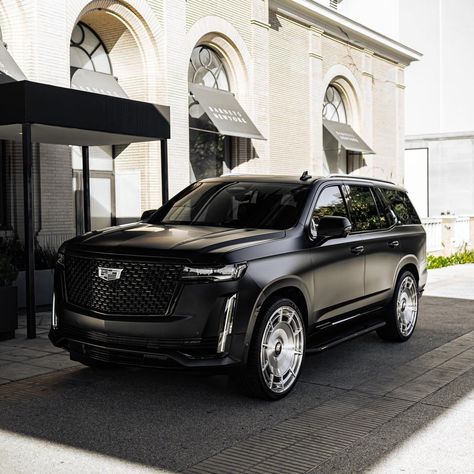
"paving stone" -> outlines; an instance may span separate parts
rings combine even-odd
[[[0,366],[0,377],[12,381],[23,379],[45,373],[50,372],[54,369],[49,368],[36,366],[19,362],[15,362]]]
[[[71,367],[80,366],[81,364],[76,361],[72,361],[69,357],[69,355],[61,354],[54,354],[50,355],[46,355],[46,356],[30,360],[29,363],[36,366],[45,367],[58,370]]]
[[[23,358],[27,359],[31,359],[44,356],[49,354],[48,352],[42,351],[36,349],[22,348],[15,348],[10,351],[1,353],[0,356],[1,359],[14,361]]]
[[[222,466],[249,466],[260,457],[268,457],[250,466],[245,472],[262,473],[302,473],[316,468],[336,453],[354,444],[410,407],[415,403],[445,386],[474,366],[474,331],[450,342],[399,367],[394,368],[391,372],[362,383],[355,391],[344,394],[296,416],[286,420],[228,449],[197,464],[189,472],[221,472]],[[281,440],[277,445],[267,444],[264,440],[275,438]],[[245,457],[245,452],[249,453],[249,458]]]

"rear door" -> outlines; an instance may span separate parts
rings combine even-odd
[[[383,300],[390,294],[395,274],[400,257],[400,236],[395,224],[395,218],[375,187],[370,184],[351,184],[347,184],[349,191],[349,208],[354,227],[354,231],[360,235],[364,249],[365,259],[364,292],[366,305],[373,304]]]

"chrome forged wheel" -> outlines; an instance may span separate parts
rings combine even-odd
[[[266,323],[261,341],[260,356],[260,364],[263,380],[269,390],[277,394],[287,392],[291,386],[295,383],[301,367],[304,351],[304,326],[300,315],[294,307],[290,306],[281,306],[274,310]]]
[[[406,275],[401,281],[398,291],[396,312],[397,316],[397,324],[400,334],[405,337],[410,336],[415,326],[418,312],[418,291],[416,282],[412,275]]]
[[[419,299],[418,284],[414,274],[408,270],[399,275],[391,302],[386,306],[386,325],[378,329],[377,332],[383,339],[391,341],[404,342],[412,336],[417,322],[419,309]]]

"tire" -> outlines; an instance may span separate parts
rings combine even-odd
[[[419,309],[419,295],[417,279],[411,271],[405,271],[399,276],[392,299],[386,310],[386,314],[387,324],[377,330],[378,335],[385,340],[400,342],[405,342],[410,338],[414,331],[418,317]]]
[[[294,387],[300,374],[302,362],[304,357],[306,332],[302,315],[300,310],[294,302],[284,297],[273,302],[265,309],[255,329],[249,351],[247,363],[243,371],[238,374],[239,381],[243,387],[250,395],[269,400],[277,400],[286,396]]]

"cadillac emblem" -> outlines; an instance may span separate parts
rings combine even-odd
[[[98,277],[106,281],[114,281],[120,279],[123,269],[121,268],[114,268],[98,267]]]

